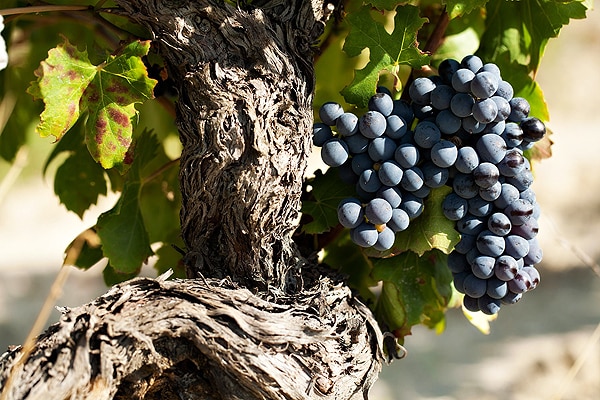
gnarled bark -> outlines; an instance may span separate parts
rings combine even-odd
[[[221,0],[184,1],[150,0],[117,0],[132,18],[150,29],[178,87],[177,119],[183,146],[180,179],[183,201],[181,218],[189,280],[173,282],[140,278],[116,287],[93,303],[66,312],[61,320],[39,339],[31,356],[19,363],[20,350],[9,352],[0,360],[0,383],[4,384],[14,368],[9,398],[19,398],[276,399],[362,399],[378,375],[383,360],[382,335],[369,310],[352,296],[348,288],[325,279],[307,279],[319,267],[304,259],[291,240],[297,225],[303,174],[310,147],[313,83],[311,45],[323,28],[324,12],[322,0],[254,0],[251,7],[239,8]]]

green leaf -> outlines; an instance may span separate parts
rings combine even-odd
[[[149,50],[150,42],[134,41],[127,46],[116,56],[110,56],[107,61],[97,66],[90,62],[87,51],[80,51],[65,38],[64,42],[48,52],[48,58],[42,62],[36,73],[38,80],[31,83],[28,92],[36,98],[41,98],[45,104],[37,130],[42,137],[53,135],[58,141],[74,125],[84,111],[88,111],[86,142],[94,159],[107,169],[116,166],[123,169],[128,162],[126,155],[132,141],[133,123],[137,116],[135,105],[153,97],[152,91],[156,81],[148,78],[146,69],[141,59]]]
[[[128,274],[138,271],[141,267],[153,253],[150,247],[149,235],[146,229],[142,212],[140,208],[140,195],[142,188],[141,172],[145,165],[154,157],[158,144],[156,138],[148,133],[143,133],[137,142],[135,150],[136,154],[132,167],[127,174],[127,178],[121,196],[114,208],[104,213],[98,218],[97,231],[102,243],[102,249],[105,256],[109,258],[111,268],[121,273]]]
[[[536,71],[544,52],[547,43],[550,38],[556,37],[563,26],[569,23],[570,19],[578,19],[585,18],[588,7],[587,3],[581,1],[544,0],[516,1],[490,0],[486,7],[487,13],[486,30],[481,40],[480,54],[487,60],[496,59],[500,53],[509,52],[511,62],[516,61],[521,64],[529,66],[529,71]]]
[[[409,5],[405,5],[397,8],[397,12],[394,18],[394,29],[391,34],[387,32],[384,26],[371,17],[370,7],[364,6],[357,11],[349,14],[347,18],[350,27],[350,31],[342,49],[351,57],[356,57],[365,49],[369,49],[369,61],[365,68],[357,72],[353,81],[341,92],[347,102],[363,107],[368,103],[368,99],[375,93],[376,85],[381,71],[387,70],[394,75],[400,65],[409,65],[414,68],[419,68],[428,63],[429,57],[418,49],[416,40],[417,32],[427,20],[419,17],[419,8]]]
[[[450,193],[452,189],[446,186],[433,190],[425,201],[423,213],[419,217],[412,221],[408,229],[397,234],[395,244],[393,248],[394,252],[403,252],[409,250],[421,256],[428,251],[432,249],[437,249],[448,255],[460,239],[460,236],[454,228],[454,222],[449,220],[444,216],[441,204],[446,195]]]
[[[323,175],[321,171],[317,171],[315,178],[308,183],[312,186],[311,196],[312,194],[312,200],[306,200],[302,202],[302,212],[311,216],[313,220],[309,223],[303,226],[304,232],[311,234],[317,234],[325,232],[339,223],[337,215],[337,208],[340,201],[346,198],[355,196],[355,191],[352,186],[344,183],[339,178],[338,172],[335,168],[331,168]]]
[[[74,212],[81,218],[84,213],[92,204],[96,204],[99,195],[107,195],[107,188],[104,170],[90,157],[89,153],[80,150],[74,153],[64,161],[64,163],[57,169],[54,184],[54,190],[61,202],[69,210]]]
[[[87,270],[104,258],[101,247],[100,240],[94,228],[89,228],[78,235],[69,245],[65,251],[65,265],[73,265],[81,269]]]
[[[107,194],[107,185],[105,172],[100,165],[93,160],[86,148],[84,141],[84,125],[79,122],[72,128],[71,134],[65,136],[53,149],[43,169],[44,173],[50,163],[62,152],[69,152],[70,154],[57,169],[54,179],[54,190],[60,201],[69,210],[74,212],[81,217],[92,204],[96,204],[99,196]]]
[[[410,251],[391,258],[374,260],[372,275],[374,279],[383,281],[382,291],[376,305],[375,312],[379,321],[383,322],[389,330],[401,339],[411,333],[412,326],[422,324],[439,331],[444,330],[445,320],[445,312],[452,295],[451,281],[453,276],[447,266],[447,256],[439,251],[433,250],[421,257]]]
[[[445,0],[446,8],[448,14],[451,19],[468,14],[474,10],[482,7],[486,4],[488,0]]]
[[[138,270],[131,272],[123,272],[116,269],[111,265],[107,264],[103,271],[103,278],[107,286],[112,286],[116,284],[120,283],[133,278],[140,272]]]

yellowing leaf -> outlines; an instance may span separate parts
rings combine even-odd
[[[132,162],[127,157],[127,152],[131,144],[134,125],[137,114],[135,105],[153,97],[153,89],[156,81],[148,78],[146,69],[141,59],[149,51],[150,41],[135,41],[124,48],[119,55],[109,57],[107,61],[97,66],[91,64],[86,51],[80,51],[65,38],[64,43],[49,51],[47,59],[42,62],[36,73],[38,80],[31,83],[28,92],[36,98],[41,98],[46,104],[36,131],[43,137],[53,135],[58,141],[86,111],[90,114],[86,124],[86,141],[88,148],[94,159],[107,169],[115,166],[124,167]]]

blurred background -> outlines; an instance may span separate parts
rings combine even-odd
[[[550,41],[537,78],[548,101],[551,118],[549,127],[554,133],[553,157],[536,165],[534,188],[543,211],[539,236],[544,249],[544,260],[541,265],[542,279],[537,289],[513,307],[503,307],[497,320],[491,323],[491,334],[485,335],[468,323],[460,310],[449,310],[446,331],[440,335],[418,326],[406,340],[407,357],[385,367],[371,394],[373,400],[451,400],[600,399],[600,268],[596,263],[600,258],[600,115],[598,108],[600,102],[600,13],[592,10],[586,20],[573,22],[562,29],[559,38]],[[64,249],[76,235],[93,224],[98,214],[112,207],[115,198],[102,198],[98,206],[86,213],[83,220],[65,210],[54,196],[51,179],[39,175],[40,168],[51,149],[51,142],[39,139],[28,154],[21,153],[16,168],[0,163],[0,354],[9,345],[23,343],[46,297],[62,263]],[[106,291],[102,278],[102,265],[85,272],[72,269],[57,304],[61,306],[75,306],[88,302]],[[55,322],[60,314],[54,311],[49,322]]]

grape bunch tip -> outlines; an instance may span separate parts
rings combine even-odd
[[[448,257],[448,266],[452,273],[455,288],[464,295],[463,305],[466,309],[491,314],[497,314],[502,304],[513,304],[539,283],[540,275],[535,266],[542,260],[542,250],[537,238],[540,209],[531,186],[533,179],[530,163],[523,153],[544,137],[546,130],[544,123],[530,114],[530,106],[526,99],[514,96],[514,91],[510,83],[502,79],[500,70],[494,63],[484,63],[478,56],[470,55],[461,60],[446,59],[439,64],[438,75],[416,78],[408,88],[410,101],[394,100],[387,88],[379,87],[368,103],[368,111],[360,116],[344,111],[341,105],[330,101],[319,108],[320,123],[315,124],[313,130],[313,144],[321,148],[322,160],[330,167],[338,168],[342,180],[355,186],[355,196],[340,201],[337,211],[340,224],[350,230],[351,240],[359,246],[386,252],[393,247],[396,233],[403,231],[424,211],[424,201],[432,190],[446,185],[453,189],[442,202],[443,214],[452,221],[462,237]]]

